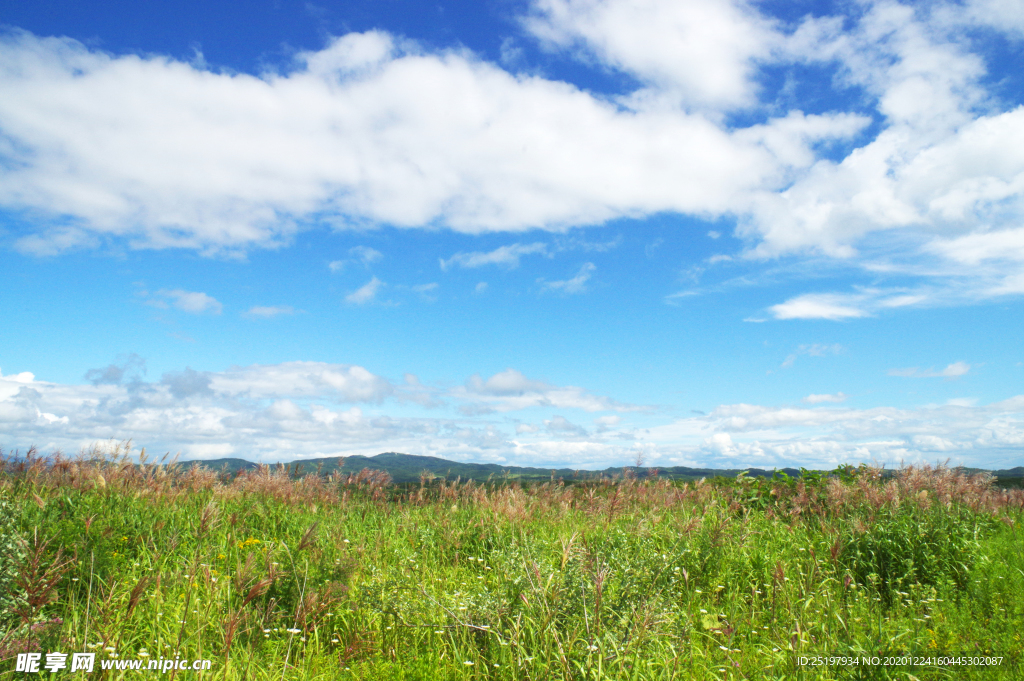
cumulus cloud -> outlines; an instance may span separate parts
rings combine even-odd
[[[587,431],[583,428],[571,422],[560,415],[556,415],[549,419],[544,421],[545,428],[549,433],[561,435],[583,436],[587,436]]]
[[[211,374],[194,370],[187,366],[184,370],[168,372],[163,375],[160,383],[167,387],[172,397],[179,400],[186,399],[195,395],[212,395],[213,391],[210,386],[212,378]]]
[[[17,248],[41,255],[117,242],[140,248],[184,247],[222,255],[285,244],[301,226],[313,223],[448,228],[464,232],[551,230],[666,212],[736,220],[750,259],[809,253],[856,261],[873,248],[937,259],[946,267],[915,274],[939,283],[982,264],[992,272],[971,289],[974,298],[1024,294],[1024,277],[1019,270],[1024,193],[1024,107],[1003,103],[992,90],[989,57],[967,33],[981,26],[1020,40],[1019,7],[1004,0],[937,1],[923,6],[876,0],[793,21],[773,18],[769,8],[737,0],[697,0],[680,4],[650,0],[534,0],[522,18],[527,33],[550,51],[628,76],[620,96],[595,95],[571,84],[506,70],[463,50],[433,50],[379,31],[346,34],[259,76],[223,73],[163,56],[110,55],[67,38],[41,38],[15,29],[0,36],[1,207],[40,216],[15,238]],[[836,293],[805,293],[770,308],[775,318],[850,320],[914,304],[948,304],[952,298],[913,291],[886,299]],[[856,102],[857,110],[806,112],[801,102],[768,86],[768,70],[789,69],[796,91],[803,83],[795,65],[826,73],[837,99]],[[515,266],[523,255],[551,253],[539,241],[442,258],[441,267]],[[377,262],[381,253],[361,245],[330,267]],[[736,124],[735,111],[754,124]]]
[[[272,365],[254,365],[247,367],[234,367],[223,372],[210,375],[212,389],[226,395],[242,395],[254,398],[266,398],[275,396],[296,397],[326,397],[345,402],[379,402],[392,393],[393,387],[389,381],[372,373],[360,366],[332,364],[320,362],[296,361]]]
[[[630,74],[656,91],[671,93],[680,102],[693,106],[728,108],[752,104],[756,101],[755,60],[768,58],[779,36],[772,24],[746,3],[717,0],[695,0],[683,3],[651,0],[609,0],[598,2],[587,0],[535,0],[524,26],[553,48],[582,51],[586,56]]]
[[[643,408],[634,405],[622,404],[603,396],[597,396],[582,388],[573,386],[555,386],[542,381],[530,379],[517,370],[510,368],[493,375],[485,380],[478,375],[471,376],[464,387],[453,390],[451,394],[478,410],[502,412],[536,407],[567,408],[580,409],[587,412],[606,411],[637,411]]]
[[[41,38],[16,30],[0,38],[0,91],[0,128],[12,143],[3,147],[4,171],[0,204],[12,209],[38,211],[47,226],[21,238],[18,247],[41,254],[118,239],[145,248],[188,247],[210,254],[286,244],[302,222],[315,217],[411,227],[440,225],[468,233],[591,224],[621,216],[667,211],[721,214],[734,210],[738,195],[776,183],[782,169],[766,138],[735,136],[707,117],[682,111],[626,110],[566,83],[511,74],[464,51],[431,52],[378,31],[341,36],[317,52],[302,53],[290,71],[257,76],[217,73],[167,58],[109,55],[67,38]],[[807,122],[806,146],[850,133],[845,121],[833,126]]]
[[[358,305],[363,305],[373,301],[375,299],[378,292],[385,284],[374,275],[370,281],[355,291],[349,294],[345,298],[346,302]]]
[[[102,368],[89,369],[85,374],[85,379],[95,385],[106,384],[119,385],[126,381],[139,381],[146,372],[146,360],[133,352],[119,359],[119,361]]]
[[[801,465],[826,469],[845,462],[887,463],[943,460],[991,468],[1014,466],[1024,439],[1024,395],[985,405],[962,400],[934,407],[854,409],[838,406],[793,408],[745,404],[722,405],[709,412],[675,420],[660,418],[639,429],[627,422],[636,412],[576,388],[558,388],[510,370],[456,389],[431,388],[410,375],[398,386],[358,366],[303,362],[252,366],[214,373],[189,369],[164,374],[160,381],[67,385],[37,380],[31,371],[0,377],[0,428],[6,435],[6,448],[60,448],[72,452],[101,440],[129,437],[152,451],[181,452],[184,457],[240,456],[268,461],[397,451],[463,460],[529,465],[589,468],[628,464],[642,454],[650,465],[708,465],[725,467]],[[460,403],[489,401],[496,412],[518,408],[550,410],[533,424],[481,412],[473,416],[392,416],[382,400],[423,401],[436,409],[438,395]],[[617,412],[598,416],[591,432],[564,416],[565,410]]]

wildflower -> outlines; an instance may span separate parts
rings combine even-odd
[[[288,628],[290,629],[285,630],[290,633],[295,634],[301,633],[301,630],[296,628]]]
[[[466,666],[473,666],[474,664],[474,662],[468,660],[463,663]]]

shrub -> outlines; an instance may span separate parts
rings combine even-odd
[[[891,605],[899,591],[915,584],[939,586],[948,584],[960,590],[966,586],[969,573],[978,556],[979,549],[978,536],[982,528],[983,519],[967,509],[941,506],[926,510],[908,505],[884,509],[866,526],[860,520],[849,526],[842,561],[861,585],[873,585],[884,604]]]
[[[20,532],[12,504],[6,499],[0,497],[0,630],[6,629],[8,624],[14,619],[16,607],[20,601],[20,595],[16,582],[18,575],[18,570],[26,555],[26,544]]]

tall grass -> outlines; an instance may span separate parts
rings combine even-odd
[[[867,467],[799,480],[739,480],[677,484],[666,480],[623,478],[575,486],[556,481],[535,485],[422,480],[419,486],[397,488],[379,471],[331,478],[268,467],[226,479],[204,468],[135,459],[127,445],[78,457],[0,457],[0,497],[8,501],[8,525],[0,514],[0,540],[20,547],[0,569],[10,595],[4,605],[0,678],[12,678],[16,652],[89,651],[103,656],[208,658],[216,661],[206,677],[222,679],[658,679],[907,678],[1021,678],[1024,554],[1021,549],[1024,491],[994,489],[989,479],[939,467],[905,467],[889,478]],[[922,655],[992,653],[1005,656],[1001,667],[798,668],[799,655],[879,655],[900,651]]]

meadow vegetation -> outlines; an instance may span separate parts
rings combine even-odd
[[[226,477],[208,469],[140,460],[125,443],[104,454],[0,457],[0,678],[22,678],[13,661],[18,652],[96,652],[100,658],[206,658],[214,661],[211,671],[162,674],[227,679],[882,679],[1011,679],[1024,677],[1024,490],[994,488],[990,478],[939,467],[904,467],[891,476],[865,466],[805,477],[684,482],[631,476],[572,484],[557,480],[527,485],[496,479],[486,483],[423,479],[416,485],[396,486],[378,471],[326,476],[265,467]],[[1001,666],[800,666],[799,657],[884,656],[900,653],[924,657],[943,655],[1002,656]],[[135,678],[148,672],[96,671],[89,678]]]

